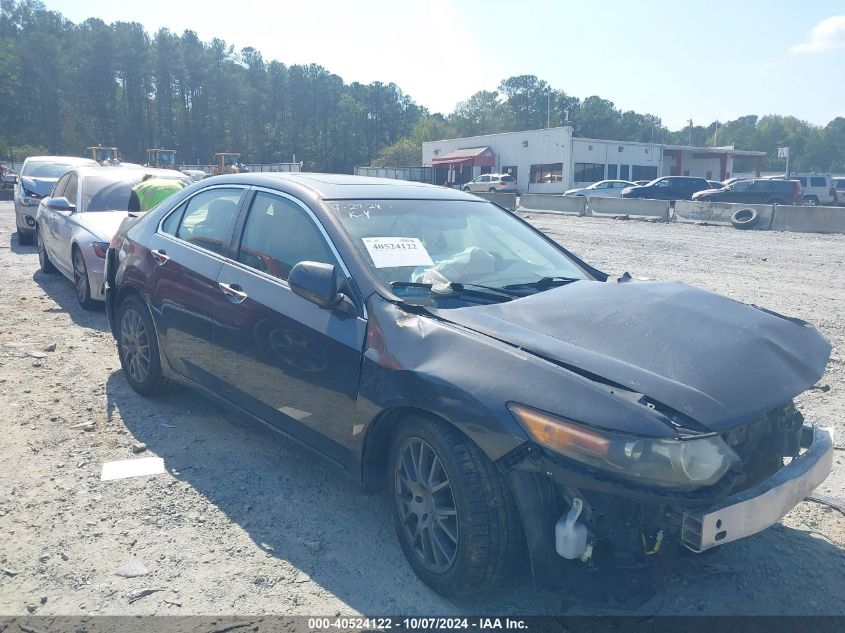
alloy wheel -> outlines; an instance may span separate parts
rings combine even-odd
[[[429,443],[418,437],[410,437],[403,442],[397,454],[395,469],[395,501],[407,541],[419,562],[432,572],[440,574],[447,572],[453,565],[457,556],[459,533],[457,511],[451,482],[440,458]]]
[[[37,250],[39,259],[39,264],[43,270],[46,266],[47,256],[43,240],[41,236],[40,231],[37,231],[36,234]]]
[[[120,349],[126,369],[133,380],[138,383],[142,383],[147,379],[150,369],[150,355],[149,338],[146,326],[140,314],[134,308],[129,308],[124,312],[120,326]]]
[[[73,258],[74,282],[78,299],[82,304],[89,299],[89,284],[87,271],[82,253],[79,249],[75,248]]]

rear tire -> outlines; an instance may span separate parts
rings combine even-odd
[[[494,465],[477,446],[445,422],[421,416],[411,416],[394,433],[391,443],[388,476],[392,513],[398,539],[405,555],[417,576],[433,590],[447,597],[457,597],[474,593],[492,586],[513,570],[523,549],[524,535],[510,490],[501,479]]]
[[[117,314],[117,339],[120,362],[127,381],[134,390],[144,396],[150,397],[163,396],[177,388],[178,384],[166,377],[162,369],[160,354],[156,331],[147,307],[139,297],[133,294],[127,297],[120,303]]]
[[[40,229],[36,229],[36,238],[39,260],[40,270],[46,274],[56,274],[57,270],[51,261],[44,245]]]
[[[815,206],[819,205],[819,201],[818,197],[814,196],[807,196],[804,200],[805,205],[810,206]]]

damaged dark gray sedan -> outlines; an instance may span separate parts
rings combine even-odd
[[[476,197],[453,190],[399,181],[315,174],[244,174],[215,177],[192,185],[140,219],[125,221],[108,250],[106,279],[107,310],[127,381],[142,395],[158,395],[181,382],[322,453],[369,488],[388,490],[398,538],[412,568],[433,589],[447,595],[464,595],[489,586],[527,558],[537,579],[548,582],[581,568],[664,557],[683,550],[699,552],[754,534],[775,523],[831,472],[832,433],[805,423],[792,400],[822,377],[831,347],[809,323],[678,283],[612,280],[514,215]]]

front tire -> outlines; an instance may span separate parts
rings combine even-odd
[[[406,419],[394,434],[391,444],[388,480],[392,500],[391,507],[397,536],[404,553],[417,576],[433,590],[447,597],[457,597],[474,593],[494,585],[513,569],[524,542],[524,538],[513,498],[491,462],[477,446],[445,422],[420,416]]]
[[[164,375],[161,365],[159,346],[155,329],[150,314],[142,300],[137,295],[130,295],[121,302],[117,314],[117,339],[120,362],[127,381],[134,390],[143,396],[152,397],[164,395],[174,390],[178,385]]]
[[[18,244],[24,246],[24,245],[28,246],[34,244],[34,233],[24,232],[18,227],[17,232],[18,240]]]
[[[87,310],[93,310],[98,307],[98,303],[91,297],[90,282],[84,257],[79,247],[74,245],[72,253],[73,279],[77,298],[80,305]]]
[[[37,228],[36,235],[37,249],[38,253],[40,269],[44,274],[56,274],[57,270],[51,261],[47,252],[46,247],[43,241],[41,230]]]

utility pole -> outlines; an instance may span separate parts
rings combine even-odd
[[[714,135],[714,146],[718,147],[718,139],[719,123],[717,120]]]
[[[691,148],[692,144],[692,133],[693,121],[694,120],[690,119],[688,120],[689,124],[689,142],[688,144]]]
[[[548,86],[547,89],[547,129],[551,128],[550,127],[550,86]]]

